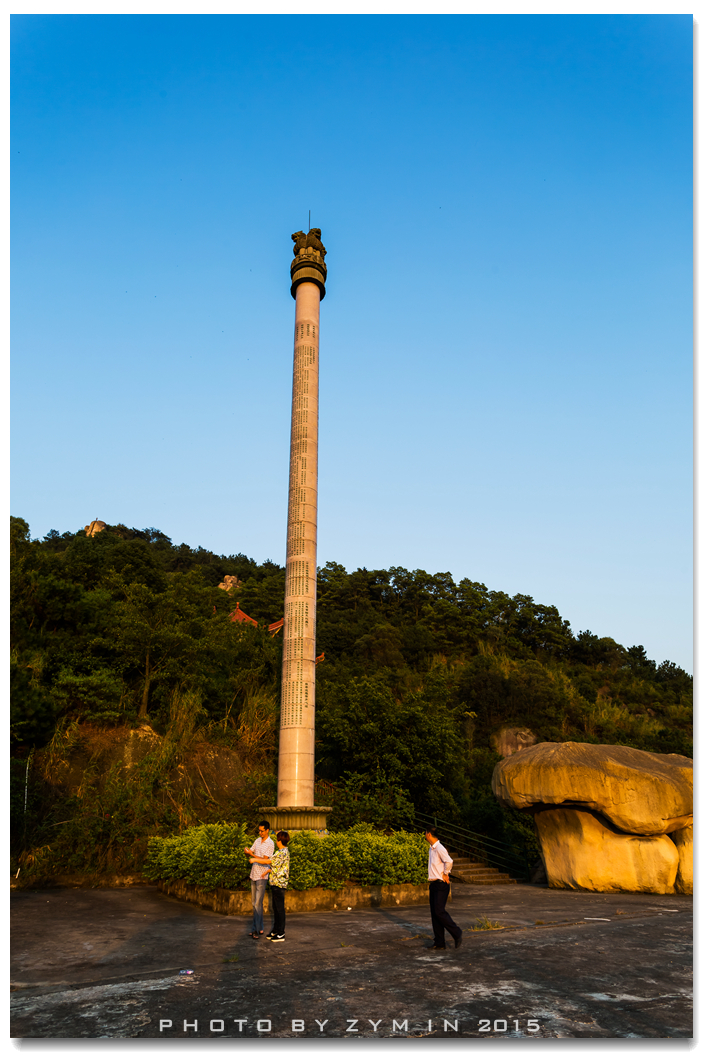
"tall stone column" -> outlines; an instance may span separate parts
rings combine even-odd
[[[328,807],[314,807],[314,787],[317,519],[319,360],[320,302],[325,295],[326,267],[320,229],[311,229],[309,233],[294,232],[295,256],[291,266],[291,293],[296,302],[295,319],[285,596],[283,661],[278,776],[278,807],[265,809],[274,828],[325,828]]]

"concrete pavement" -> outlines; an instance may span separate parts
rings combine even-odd
[[[284,944],[250,940],[248,918],[222,916],[163,895],[153,886],[88,890],[61,888],[42,891],[19,890],[12,892],[12,1036],[24,1038],[461,1037],[480,1038],[684,1038],[692,1036],[691,991],[691,897],[687,896],[585,894],[522,885],[479,887],[455,883],[449,912],[464,929],[463,947],[435,953],[424,948],[432,942],[428,907],[415,906],[290,914]],[[500,930],[469,931],[479,916],[504,926]]]

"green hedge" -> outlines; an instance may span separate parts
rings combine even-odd
[[[293,835],[290,842],[291,862],[290,886],[298,890],[319,886],[339,889],[348,879],[363,885],[371,884],[422,883],[427,881],[428,847],[422,835],[401,831],[385,835],[367,824],[359,824],[344,832],[336,832],[322,838],[313,832],[300,832]]]
[[[147,856],[142,874],[152,881],[182,879],[189,883],[212,889],[216,887],[236,888],[243,886],[248,878],[251,867],[243,848],[253,845],[254,837],[248,833],[244,825],[224,824],[201,824],[187,829],[183,833],[164,838],[154,837],[149,839]]]
[[[360,884],[424,883],[427,878],[427,845],[421,834],[398,831],[386,836],[366,824],[359,824],[345,832],[332,833],[322,838],[312,830],[295,833],[290,840],[290,887],[298,891],[320,886],[337,889],[350,880]],[[223,887],[231,889],[245,888],[251,867],[243,849],[255,841],[242,824],[209,824],[190,828],[179,835],[150,839],[144,874],[150,880],[182,880],[209,889]]]

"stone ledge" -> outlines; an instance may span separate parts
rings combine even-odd
[[[317,910],[346,910],[350,908],[404,905],[428,902],[429,884],[364,885],[349,883],[337,890],[318,887],[303,891],[286,890],[286,912],[307,912]],[[251,915],[251,891],[235,891],[223,888],[208,890],[181,880],[173,881],[158,881],[158,889],[166,894],[224,915]],[[270,912],[270,895],[267,887],[264,902],[264,910]]]
[[[130,874],[88,873],[74,873],[70,874],[58,874],[36,875],[22,874],[18,877],[12,874],[10,880],[10,889],[22,889],[39,890],[63,887],[81,889],[116,888],[149,885],[151,881],[137,873]]]
[[[275,807],[259,807],[261,818],[269,821],[272,833],[282,830],[292,831],[311,830],[326,834],[327,830],[326,819],[328,814],[332,812],[332,806],[299,806],[295,807],[279,806]]]

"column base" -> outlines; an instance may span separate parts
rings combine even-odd
[[[326,815],[332,812],[332,807],[325,806],[321,807],[282,807],[259,807],[257,812],[270,823],[272,833],[281,830],[292,832],[308,829],[323,832],[327,831]]]

